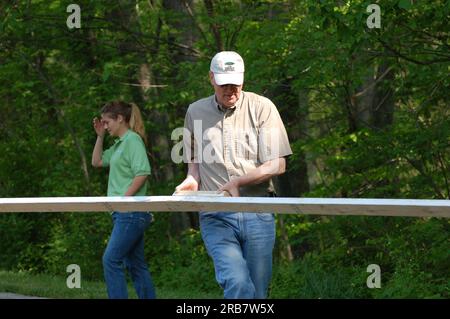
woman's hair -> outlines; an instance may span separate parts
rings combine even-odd
[[[141,113],[138,107],[133,103],[128,103],[121,101],[114,101],[105,104],[102,108],[101,111],[102,114],[107,114],[113,119],[117,119],[118,115],[122,115],[132,130],[138,134],[143,140],[147,146],[147,138],[145,133],[145,129]]]

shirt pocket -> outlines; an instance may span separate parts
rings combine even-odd
[[[258,155],[258,144],[257,140],[258,138],[256,132],[243,132],[240,134],[236,134],[234,142],[234,147],[235,153],[237,158],[244,159],[248,161],[256,162]]]

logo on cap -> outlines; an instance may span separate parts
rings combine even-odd
[[[227,62],[225,63],[226,67],[224,69],[225,72],[233,72],[235,71],[234,64],[236,63],[232,62]]]

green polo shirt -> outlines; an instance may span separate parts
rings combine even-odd
[[[123,136],[116,140],[114,144],[108,149],[103,152],[102,157],[102,163],[103,167],[110,167],[107,196],[124,196],[136,176],[149,175],[151,171],[144,143],[140,136],[132,130],[128,130]],[[145,196],[147,191],[147,180],[142,187],[138,191],[134,196]]]

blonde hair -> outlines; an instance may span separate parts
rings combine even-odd
[[[145,128],[144,124],[140,110],[136,104],[132,103],[131,104],[131,115],[129,123],[131,129],[141,136],[145,144],[146,146],[147,144],[147,137],[145,132]]]
[[[112,119],[117,119],[118,115],[122,115],[127,123],[129,124],[130,128],[140,136],[147,146],[147,137],[145,132],[145,128],[141,113],[137,105],[133,103],[128,103],[121,101],[113,101],[105,104],[101,110],[101,113],[104,114],[108,113]]]

